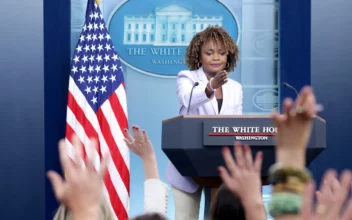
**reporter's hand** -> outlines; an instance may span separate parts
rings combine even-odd
[[[265,210],[262,198],[261,185],[261,170],[263,158],[263,152],[258,152],[254,161],[253,162],[252,153],[250,147],[246,144],[243,149],[240,142],[235,142],[235,156],[236,162],[233,158],[231,152],[227,147],[223,149],[222,153],[224,158],[227,169],[223,167],[219,167],[220,176],[224,183],[230,191],[234,194],[239,197],[246,211],[246,219],[251,220],[261,220],[267,219]]]
[[[213,78],[211,82],[211,86],[213,89],[217,89],[221,87],[221,86],[227,82],[228,78],[228,72],[227,74],[226,70],[222,70],[224,71],[221,71],[217,73],[216,74]]]
[[[126,128],[124,131],[126,135],[125,141],[130,150],[131,150],[143,160],[150,158],[155,156],[155,155],[152,143],[149,139],[146,131],[141,131],[139,127],[137,126],[132,126],[132,130],[134,139]]]
[[[311,88],[307,86],[301,90],[300,94],[297,98],[295,103],[289,98],[285,98],[283,105],[283,114],[273,113],[272,116],[274,123],[277,128],[276,146],[277,162],[283,164],[299,167],[304,167],[305,163],[305,150],[311,134],[312,126],[312,120],[316,112],[316,100]]]
[[[145,171],[146,179],[159,179],[159,175],[158,170],[156,159],[152,143],[151,142],[148,137],[147,133],[144,129],[142,132],[138,126],[132,126],[132,128],[134,139],[126,128],[124,131],[126,136],[125,141],[130,150],[140,157],[143,161]]]
[[[345,204],[351,189],[351,184],[352,176],[350,171],[344,171],[340,177],[340,180],[337,179],[337,175],[334,170],[330,170],[325,173],[323,178],[320,190],[316,193],[317,195],[317,203],[315,207],[313,207],[314,197],[314,189],[315,187],[313,182],[308,183],[306,189],[304,196],[303,203],[301,211],[301,220],[328,220],[337,219],[348,220],[352,219],[352,203],[350,199],[347,205],[347,208],[344,209],[344,204]]]
[[[93,163],[94,151],[97,147],[97,142],[92,139],[91,142],[91,146],[85,147],[91,152],[87,152],[87,157],[86,166],[85,168],[81,162],[83,159],[81,154],[82,150],[82,147],[77,137],[73,135],[72,144],[75,149],[75,160],[76,164],[73,164],[71,159],[68,155],[65,140],[61,140],[59,143],[59,154],[61,166],[65,172],[67,178],[65,181],[56,171],[49,171],[47,175],[52,185],[57,200],[70,209],[73,216],[78,215],[91,216],[91,219],[96,219],[100,211],[100,206],[103,199],[103,182],[109,160],[110,159],[108,154],[104,155],[103,159],[101,159],[100,168],[99,172],[96,171]]]

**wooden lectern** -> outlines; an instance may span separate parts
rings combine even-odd
[[[211,201],[214,197],[217,189],[222,182],[216,167],[225,165],[221,153],[221,147],[226,146],[233,147],[234,141],[241,141],[242,144],[248,144],[252,149],[252,154],[255,155],[257,151],[262,151],[264,156],[262,167],[262,179],[264,185],[268,184],[266,180],[269,167],[275,163],[275,141],[276,129],[270,116],[255,116],[213,115],[184,115],[162,121],[162,149],[169,159],[183,176],[191,177],[200,185],[206,188],[205,194],[206,200],[206,214],[210,209]],[[325,120],[318,117],[313,120],[313,127],[312,134],[308,143],[306,157],[307,165],[319,155],[326,148],[326,127]]]

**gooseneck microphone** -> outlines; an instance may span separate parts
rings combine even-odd
[[[291,89],[295,92],[298,97],[299,95],[299,94],[295,87],[294,87],[291,85],[285,82],[282,83],[283,85],[284,86]]]
[[[188,115],[189,115],[190,107],[190,105],[193,93],[194,88],[199,85],[199,82],[195,82],[193,85],[193,87],[192,87],[189,101],[188,105],[187,114]]]
[[[299,94],[295,87],[294,87],[291,85],[285,82],[281,83],[284,85],[282,86],[292,89],[296,94],[298,98],[299,96]],[[318,113],[319,112],[323,111],[323,106],[319,104],[316,104],[315,109]],[[321,120],[325,120],[323,119],[319,116],[316,113],[315,117]]]

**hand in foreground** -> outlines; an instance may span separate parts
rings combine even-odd
[[[283,106],[283,114],[279,114],[275,111],[272,115],[274,123],[277,128],[276,150],[277,156],[277,162],[284,164],[288,164],[296,166],[304,166],[304,155],[306,146],[309,140],[312,128],[312,120],[316,112],[316,99],[312,91],[311,87],[305,86],[301,91],[294,104],[290,98],[285,98]],[[296,158],[297,162],[291,163],[289,158]]]
[[[151,142],[148,137],[147,133],[145,130],[141,131],[141,129],[137,126],[132,126],[132,130],[134,138],[131,135],[127,129],[124,130],[126,135],[125,141],[130,150],[131,150],[143,160],[153,157],[153,159],[155,155],[152,143]]]
[[[217,89],[221,87],[221,86],[227,82],[228,78],[228,73],[224,70],[222,71],[221,71],[217,73],[216,74],[213,78],[211,84],[211,85],[213,89]]]
[[[317,111],[315,110],[316,104],[316,100],[311,88],[307,86],[301,90],[300,94],[297,98],[295,103],[289,98],[285,98],[283,106],[283,114],[280,115],[276,112],[272,114],[272,117],[276,126],[277,126],[278,132],[277,142],[278,148],[282,148],[286,147],[289,148],[296,147],[305,148],[310,136],[312,125],[312,120]]]
[[[330,170],[325,173],[320,190],[316,193],[317,195],[317,203],[314,209],[312,204],[314,200],[314,190],[315,188],[314,183],[311,182],[307,185],[305,195],[304,194],[303,206],[301,212],[301,220],[330,220],[334,219],[351,220],[352,218],[352,200],[350,199],[347,205],[347,208],[342,212],[344,204],[348,196],[351,189],[351,184],[352,176],[350,171],[344,171],[341,176],[339,181],[336,176],[336,172],[331,170]]]
[[[236,163],[233,158],[230,150],[226,146],[222,151],[226,166],[227,170],[223,167],[219,167],[220,175],[224,183],[235,195],[239,197],[245,209],[252,209],[253,214],[253,218],[247,215],[247,219],[265,219],[266,215],[263,204],[262,199],[261,186],[261,168],[262,164],[263,156],[262,152],[257,152],[255,160],[253,163],[252,153],[250,147],[246,144],[243,149],[240,142],[235,142],[235,153]],[[253,209],[257,209],[257,213],[253,212]]]
[[[126,138],[124,139],[126,143],[130,150],[134,152],[137,155],[143,160],[146,176],[147,179],[152,178],[159,178],[156,161],[155,155],[152,143],[151,142],[148,137],[147,132],[143,130],[143,131],[137,126],[132,126],[132,130],[134,138],[131,135],[127,129],[124,130]]]
[[[106,172],[109,159],[109,155],[106,155],[101,161],[99,173],[96,171],[93,162],[93,152],[97,146],[97,142],[92,139],[91,142],[91,146],[86,147],[90,150],[87,155],[86,167],[81,163],[82,159],[81,155],[82,147],[77,137],[74,135],[72,143],[75,149],[75,158],[76,164],[73,163],[67,152],[65,140],[60,140],[59,145],[59,153],[61,166],[65,172],[67,178],[65,181],[56,171],[49,171],[47,175],[52,185],[57,200],[69,208],[73,216],[80,214],[81,217],[86,216],[95,216],[99,215],[100,206],[103,200],[103,185],[104,176]]]

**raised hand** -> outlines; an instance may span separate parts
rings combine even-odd
[[[141,131],[139,127],[137,126],[132,126],[132,130],[134,138],[131,135],[127,129],[124,130],[126,138],[124,139],[126,143],[130,150],[134,152],[137,155],[143,160],[145,170],[146,178],[149,179],[158,179],[159,177],[156,159],[152,143],[149,139],[146,131]]]
[[[141,129],[137,126],[132,126],[132,130],[134,138],[131,135],[127,129],[124,130],[126,135],[125,141],[130,150],[131,150],[141,158],[142,160],[150,158],[155,156],[153,146],[151,142],[148,137],[147,133],[145,130],[141,131]]]
[[[266,215],[264,207],[262,200],[261,191],[262,184],[261,183],[261,169],[263,158],[262,152],[258,152],[254,161],[253,161],[250,147],[246,144],[242,149],[241,143],[236,141],[235,146],[235,153],[236,163],[232,156],[231,151],[225,146],[222,151],[225,162],[227,169],[223,167],[219,167],[220,175],[224,183],[230,191],[232,191],[235,195],[239,197],[244,207],[250,213],[248,217],[246,210],[246,215],[247,219],[266,219]],[[257,211],[253,211],[254,208]]]
[[[313,182],[311,182],[307,185],[306,190],[304,197],[303,204],[301,211],[301,220],[329,220],[333,219],[352,220],[352,200],[350,200],[346,208],[342,213],[343,207],[351,189],[351,184],[352,176],[350,171],[344,171],[341,176],[339,181],[334,170],[330,170],[325,173],[323,178],[321,187],[320,191],[316,192],[317,198],[317,203],[315,207],[313,206],[314,196],[314,191],[315,187]]]
[[[236,163],[233,158],[230,150],[226,147],[224,147],[222,152],[228,172],[224,167],[219,167],[220,175],[225,185],[242,200],[250,199],[251,196],[261,199],[261,168],[263,157],[262,151],[257,153],[255,161],[253,162],[251,150],[249,146],[247,145],[242,148],[241,143],[236,141],[235,146],[235,153]]]
[[[228,72],[227,74],[226,70],[222,70],[224,71],[221,71],[217,73],[216,74],[212,79],[211,82],[211,86],[213,89],[217,89],[221,87],[221,86],[227,82],[228,78]]]
[[[60,140],[59,145],[59,153],[61,165],[66,175],[66,181],[55,171],[49,171],[47,175],[53,187],[54,192],[57,199],[59,201],[64,205],[69,208],[73,216],[79,212],[85,216],[90,215],[94,216],[98,214],[103,200],[103,182],[109,160],[109,156],[105,155],[101,161],[100,169],[97,173],[93,164],[93,153],[97,146],[97,142],[93,139],[91,141],[91,146],[86,147],[91,150],[87,154],[86,166],[81,162],[83,159],[81,155],[82,147],[76,136],[74,136],[72,143],[76,151],[75,156],[76,165],[73,163],[67,152],[67,148],[64,140]]]
[[[283,105],[283,114],[279,114],[275,111],[272,115],[273,120],[278,130],[276,143],[277,162],[288,164],[295,166],[304,166],[305,149],[310,137],[312,128],[312,120],[316,113],[316,100],[311,88],[312,87],[306,86],[301,91],[295,103],[289,98],[285,98]],[[295,157],[296,161],[292,161]]]

